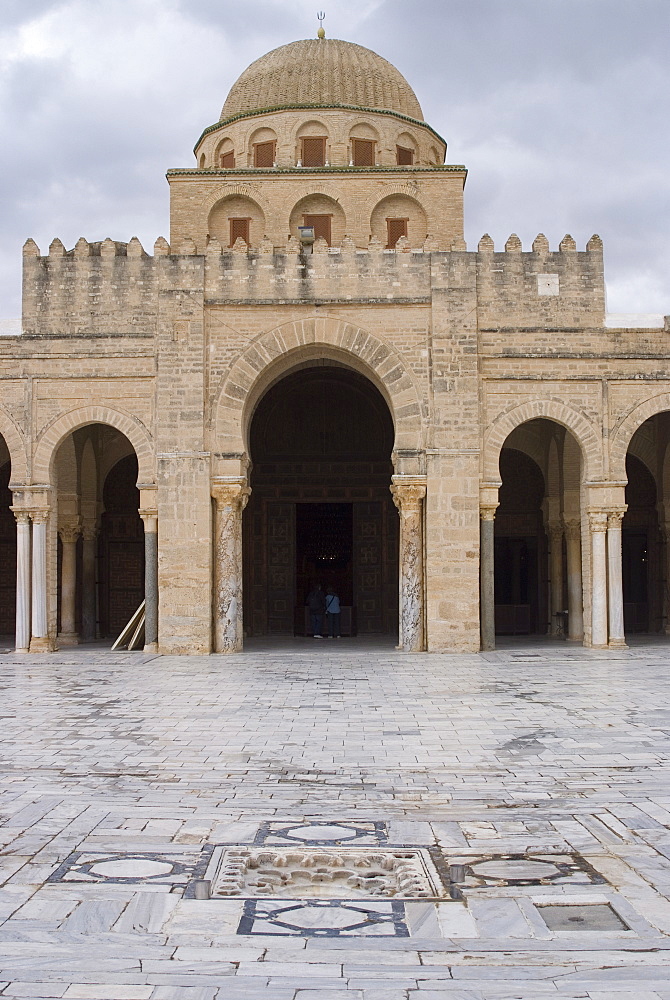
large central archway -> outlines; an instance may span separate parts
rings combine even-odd
[[[250,427],[251,497],[244,514],[244,605],[246,634],[308,634],[305,606],[306,595],[314,582],[337,589],[343,608],[343,634],[398,634],[398,516],[390,494],[394,429],[388,406],[378,389],[361,374],[338,362],[326,360],[292,371],[270,387],[257,404]]]

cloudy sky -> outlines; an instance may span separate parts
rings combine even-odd
[[[325,9],[327,34],[371,47],[395,64],[413,85],[428,121],[448,140],[448,161],[469,167],[466,189],[466,239],[471,250],[486,231],[500,248],[510,232],[517,232],[526,248],[541,230],[554,248],[568,231],[581,248],[594,231],[604,238],[610,312],[670,312],[670,0],[308,0],[0,0],[0,144],[2,223],[0,246],[0,318],[20,316],[20,249],[28,235],[44,250],[57,234],[69,249],[82,234],[89,240],[139,238],[150,251],[157,236],[168,235],[168,194],[165,169],[193,164],[192,148],[203,127],[217,120],[228,89],[248,63],[278,45],[315,34],[317,9]]]

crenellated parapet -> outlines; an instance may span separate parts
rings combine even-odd
[[[514,233],[507,239],[503,252],[496,252],[493,241],[487,233],[479,242],[477,258],[478,312],[480,331],[530,331],[534,328],[569,330],[586,327],[603,327],[605,311],[605,295],[602,240],[596,235],[592,236],[583,251],[578,251],[574,239],[566,234],[555,251],[551,251],[546,236],[538,234],[529,251],[524,251],[519,237]]]
[[[346,237],[339,248],[328,248],[324,241],[318,241],[312,253],[304,254],[297,241],[290,239],[283,252],[275,252],[271,246],[248,252],[243,245],[224,252],[215,241],[210,241],[206,257],[206,299],[209,303],[296,301],[337,302],[359,301],[374,302],[428,301],[430,294],[430,252],[422,249],[383,250],[380,244],[373,242],[368,249],[359,250]]]
[[[88,242],[82,236],[69,251],[57,237],[51,242],[48,254],[43,256],[33,240],[26,241],[23,254],[23,329],[25,335],[62,336],[151,336],[155,333],[160,293],[164,286],[179,287],[182,270],[193,271],[193,261],[187,258],[179,265],[180,258],[167,257],[170,248],[162,237],[155,243],[154,256],[148,255],[136,237],[126,243],[107,239],[97,242]],[[186,284],[191,287],[193,277],[189,277]]]
[[[601,240],[593,236],[584,251],[577,251],[573,238],[565,237],[556,251],[551,251],[545,236],[539,235],[526,253],[515,235],[508,239],[503,252],[497,252],[489,236],[482,237],[477,252],[468,252],[463,239],[453,241],[450,250],[437,250],[432,236],[418,249],[401,237],[395,250],[387,250],[375,237],[362,250],[346,237],[336,249],[318,239],[310,252],[291,236],[280,251],[267,239],[251,250],[240,238],[232,248],[223,249],[217,239],[209,239],[205,253],[199,253],[191,238],[171,247],[161,236],[150,256],[135,237],[127,243],[108,240],[90,243],[81,238],[70,251],[56,238],[44,257],[32,239],[24,246],[24,333],[35,336],[153,336],[159,327],[159,316],[166,297],[202,293],[205,305],[296,303],[430,303],[438,292],[462,282],[476,289],[478,326],[485,334],[504,333],[523,340],[534,329],[563,330],[602,327],[605,307]]]

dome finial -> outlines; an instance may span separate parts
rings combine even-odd
[[[317,12],[317,18],[319,21],[320,25],[317,33],[317,37],[321,39],[325,38],[325,30],[323,27],[323,21],[326,15],[325,12]]]

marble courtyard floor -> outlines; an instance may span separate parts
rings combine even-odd
[[[0,656],[2,773],[0,925],[0,997],[107,1000],[475,1000],[568,998],[670,1000],[670,783],[666,763],[670,751],[669,644],[649,641],[619,651],[590,651],[562,643],[519,643],[485,655],[406,655],[382,645],[333,640],[251,644],[246,653],[228,657],[158,657],[82,648],[41,657]]]

